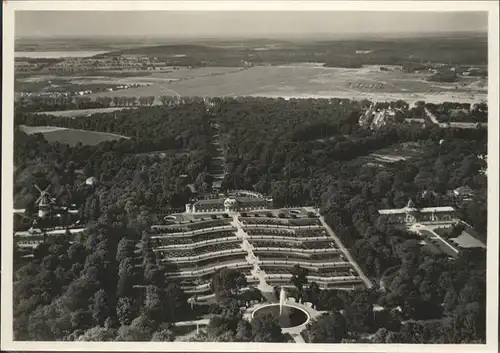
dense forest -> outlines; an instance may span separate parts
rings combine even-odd
[[[146,110],[131,110],[72,119],[19,113],[15,116],[14,163],[16,167],[15,200],[21,202],[20,207],[30,203],[36,195],[32,187],[38,173],[48,166],[54,171],[50,173],[51,180],[44,181],[53,184],[56,194],[66,185],[70,190],[74,202],[85,208],[87,204],[92,204],[94,198],[98,198],[100,207],[106,209],[120,200],[120,206],[136,212],[140,209],[155,213],[164,213],[169,208],[183,207],[191,195],[187,183],[195,181],[208,166],[211,150],[208,120],[205,116],[205,106],[201,103],[175,107],[153,107]],[[55,143],[48,143],[41,134],[27,135],[17,128],[17,124],[62,126],[95,131],[122,133],[133,137],[127,140],[109,141],[95,146],[81,145],[71,146]],[[98,188],[88,191],[84,184],[84,180],[89,177],[94,177],[99,181]]]
[[[369,101],[238,98],[213,100],[213,116],[208,115],[203,100],[192,99],[180,104],[141,108],[72,119],[16,111],[14,136],[15,200],[18,206],[32,207],[36,194],[32,184],[52,184],[56,194],[67,192],[66,203],[77,203],[88,230],[71,244],[66,237],[53,239],[38,247],[32,260],[16,258],[14,293],[14,329],[18,340],[172,340],[177,334],[172,324],[175,320],[187,320],[205,309],[213,314],[206,333],[196,340],[282,342],[288,340],[269,318],[247,324],[236,309],[245,300],[242,289],[246,285],[239,274],[224,272],[215,274],[212,284],[218,302],[211,309],[186,307],[186,295],[175,282],[165,283],[162,266],[150,248],[148,228],[171,209],[180,208],[193,196],[188,184],[205,182],[212,152],[210,121],[215,119],[220,126],[220,138],[229,170],[222,188],[252,189],[273,196],[277,207],[309,204],[319,206],[322,214],[370,277],[378,283],[385,277],[385,292],[356,291],[346,294],[319,290],[314,283],[306,287],[295,279],[298,293],[331,313],[309,326],[306,339],[316,343],[350,339],[361,340],[368,332],[376,342],[476,342],[485,340],[485,252],[467,250],[453,263],[446,256],[427,252],[411,234],[393,229],[378,217],[377,209],[404,206],[410,197],[420,206],[455,204],[461,217],[482,234],[486,234],[486,176],[480,173],[486,163],[477,156],[487,154],[487,131],[483,129],[464,130],[396,123],[372,132],[359,127],[359,115],[370,105]],[[26,135],[17,128],[19,124],[59,126],[123,134],[132,139],[102,143],[96,146],[49,144],[41,134]],[[420,153],[410,159],[381,165],[367,162],[370,153],[386,148],[400,147],[411,142],[417,145]],[[473,201],[457,206],[448,191],[467,185],[475,191]],[[376,303],[386,308],[375,316],[372,309]],[[97,183],[91,186],[84,184],[87,177],[96,177]]]
[[[424,108],[426,108],[435,115],[439,122],[456,122],[479,123],[488,123],[488,107],[487,103],[479,103],[472,106],[467,103],[462,104],[458,103],[445,102],[441,104],[426,103]]]

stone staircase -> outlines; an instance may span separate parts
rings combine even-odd
[[[269,302],[278,302],[272,286],[267,283],[266,278],[266,274],[260,267],[260,261],[258,257],[253,253],[254,248],[252,244],[248,241],[248,234],[244,230],[241,223],[238,218],[238,215],[235,215],[231,224],[237,229],[236,236],[242,240],[241,247],[243,250],[247,251],[247,255],[245,258],[248,263],[254,267],[251,271],[251,274],[259,279],[259,284],[257,287],[261,292],[262,296]]]

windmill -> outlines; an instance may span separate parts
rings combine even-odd
[[[49,190],[51,185],[47,186],[45,190],[42,190],[39,186],[35,184],[35,188],[40,192],[40,196],[39,197],[36,201],[35,203],[38,208],[38,217],[41,218],[45,218],[51,211],[56,202],[55,198],[52,197],[48,191]]]

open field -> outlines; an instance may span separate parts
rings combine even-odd
[[[191,70],[191,74],[181,71],[176,77],[170,74],[158,73],[135,80],[149,80],[150,86],[112,92],[95,93],[89,96],[155,96],[180,94],[182,96],[247,96],[313,98],[328,98],[333,97],[354,99],[391,100],[403,99],[410,103],[420,100],[428,102],[456,101],[465,102],[476,102],[487,98],[486,88],[482,87],[479,78],[462,78],[458,83],[435,83],[426,81],[430,74],[410,74],[399,71],[381,72],[378,66],[370,66],[358,69],[331,68],[305,64],[280,66],[260,66],[247,69],[235,68],[228,68],[224,74],[214,73],[198,74],[202,69]],[[204,68],[207,73],[218,68]],[[184,75],[188,77],[178,80],[171,80]]]
[[[128,109],[134,109],[134,107],[110,107],[108,108],[83,109],[70,110],[56,111],[51,111],[35,113],[33,114],[38,114],[51,115],[61,117],[74,117],[85,116],[98,113],[107,113],[115,111],[123,110]]]
[[[409,142],[411,143],[404,143],[395,145],[387,148],[381,149],[366,156],[361,157],[356,160],[361,161],[367,164],[372,165],[382,166],[385,164],[389,164],[398,162],[403,161],[411,160],[413,158],[417,158],[423,155],[424,151],[422,146],[418,143]]]
[[[121,85],[138,85],[142,86],[155,85],[163,85],[178,81],[183,81],[196,79],[202,77],[207,77],[220,76],[234,73],[245,70],[245,68],[237,67],[206,67],[189,69],[184,67],[167,67],[157,71],[141,71],[137,70],[123,71],[109,71],[97,73],[91,73],[84,75],[77,75],[66,73],[31,75],[27,76],[21,75],[16,80],[15,88],[17,92],[28,92],[32,93],[49,92],[61,87],[67,87],[69,91],[92,89],[101,85],[105,88],[111,88]],[[113,92],[104,91],[100,94],[106,93],[109,95],[129,95],[125,90],[116,90]],[[160,89],[156,95],[162,95],[161,86]]]
[[[467,248],[486,248],[486,246],[480,241],[465,231],[461,233],[459,237],[449,239],[457,243],[460,247]]]
[[[42,133],[45,139],[49,142],[57,142],[71,145],[72,146],[82,143],[84,145],[96,145],[103,142],[108,141],[121,139],[123,138],[128,139],[128,137],[115,134],[92,131],[73,129],[64,128],[49,126],[32,126],[20,125],[20,129],[24,132],[30,134]]]

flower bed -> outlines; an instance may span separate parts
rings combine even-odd
[[[300,219],[288,219],[288,224],[292,226],[298,226],[321,225],[321,223],[318,219],[312,218],[302,218]]]
[[[261,265],[260,268],[267,274],[290,274],[290,272],[292,268],[291,267],[289,268],[273,266],[269,266]]]
[[[214,259],[210,258],[198,261],[196,264],[199,267],[201,267],[217,263],[217,264],[221,263],[241,261],[246,261],[245,259],[246,253],[241,253],[243,254],[230,254],[221,258]],[[193,267],[193,264],[191,264],[191,267]]]
[[[251,270],[252,265],[248,264],[241,253],[238,258],[234,258],[229,260],[225,257],[215,260],[213,259],[209,262],[204,262],[202,266],[198,263],[186,263],[179,267],[179,272],[188,272],[201,271],[205,274],[209,273],[213,273],[218,270],[225,267],[233,268],[237,268],[239,271],[244,272],[244,270],[248,270],[249,275]]]
[[[266,240],[253,240],[253,239],[249,242],[255,247],[270,247],[291,248],[303,248],[303,244],[299,242],[288,242],[284,241]]]
[[[183,249],[161,250],[160,252],[163,256],[171,258],[185,257],[196,256],[220,251],[236,249],[240,248],[240,242],[234,242],[232,243],[226,243],[210,245],[192,249]]]
[[[324,277],[344,277],[353,275],[349,270],[329,270],[325,271],[320,271],[322,272],[314,271],[309,271],[307,276]],[[291,274],[292,268],[283,267],[275,266],[263,265],[259,267],[267,274]]]
[[[161,246],[176,245],[197,243],[198,242],[215,239],[229,237],[235,237],[235,233],[232,231],[215,231],[217,232],[203,233],[197,234],[190,237],[189,236],[183,237],[168,237],[152,239],[153,245],[156,246]]]
[[[288,224],[286,220],[270,218],[246,218],[240,217],[240,221],[245,225],[276,225],[287,226]]]
[[[155,228],[153,227],[151,231],[154,234],[167,234],[185,232],[196,230],[230,225],[230,219],[219,219],[215,220],[201,221],[192,223],[176,224],[171,226],[165,227]]]
[[[249,235],[261,235],[280,236],[294,237],[298,236],[293,231],[289,231],[277,229],[267,228],[259,228],[255,229],[245,229],[245,232]]]
[[[326,238],[324,239],[328,241],[316,241],[304,242],[282,241],[278,240],[258,239],[251,239],[250,241],[253,246],[258,248],[269,247],[289,248],[302,249],[325,249],[336,248],[333,242],[327,240],[330,239]]]
[[[287,237],[305,238],[312,237],[323,237],[328,238],[326,231],[321,229],[290,229],[268,228],[264,227],[260,228],[244,228],[245,231],[249,236],[256,235],[282,236]]]
[[[327,237],[328,235],[326,231],[322,229],[298,229],[294,231],[296,232],[297,237],[305,238],[310,237],[316,237],[323,236]]]
[[[330,261],[340,261],[340,254],[325,253],[321,254],[322,253],[318,253],[316,254],[311,254],[311,256],[310,260],[313,261],[323,261],[321,262]]]
[[[299,262],[301,261],[320,265],[323,263],[338,262],[342,262],[340,254],[334,254],[330,253],[324,254],[317,254],[314,256],[307,254],[296,253],[283,251],[283,252],[270,253],[268,252],[261,252],[257,250],[254,250],[254,254],[259,257],[260,260],[265,261],[280,261]]]
[[[305,249],[322,249],[333,248],[337,248],[333,242],[331,241],[313,241],[309,242],[303,242],[302,244],[302,248]],[[326,238],[327,240],[329,239],[327,238]]]
[[[352,275],[350,271],[348,270],[343,269],[341,270],[337,270],[317,271],[309,271],[308,275],[310,276],[325,277],[343,277],[350,276]]]

